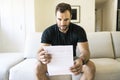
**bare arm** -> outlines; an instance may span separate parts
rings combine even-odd
[[[79,42],[77,45],[80,51],[80,58],[77,58],[74,63],[74,65],[70,68],[71,72],[72,72],[76,75],[80,73],[81,72],[83,72],[82,67],[82,65],[86,63],[89,59],[90,57],[90,53],[89,49],[88,42],[81,42],[83,43]]]
[[[83,43],[78,43],[78,47],[80,51],[80,57],[83,61],[85,63],[89,60],[90,56],[90,54],[88,42],[81,42]]]

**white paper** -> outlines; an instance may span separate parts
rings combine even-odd
[[[47,65],[48,69],[49,76],[50,75],[61,75],[68,74],[72,74],[72,72],[70,72],[70,67],[73,66],[73,46],[45,46],[44,49],[49,53],[52,55],[52,59],[50,63]]]

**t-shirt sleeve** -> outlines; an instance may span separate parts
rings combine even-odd
[[[88,41],[87,38],[85,30],[82,28],[78,31],[78,33],[77,38],[78,36],[78,42],[84,42]]]
[[[50,38],[51,35],[49,30],[48,32],[47,28],[43,33],[41,39],[41,43],[46,43],[51,44],[51,36]]]

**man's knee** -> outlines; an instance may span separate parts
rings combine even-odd
[[[41,74],[39,73],[45,74],[47,71],[47,66],[46,65],[41,63],[42,62],[37,62],[36,67],[36,74]]]
[[[88,71],[93,74],[95,74],[96,70],[95,65],[92,61],[89,60],[87,64],[83,65],[83,68],[85,69],[83,69],[85,73],[87,71],[88,73]]]
[[[83,65],[83,75],[81,79],[79,80],[94,80],[95,76],[96,69],[95,66],[93,62],[89,60],[87,63],[88,64]]]

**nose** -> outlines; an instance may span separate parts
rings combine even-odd
[[[65,21],[63,20],[61,20],[61,25],[65,25]]]

